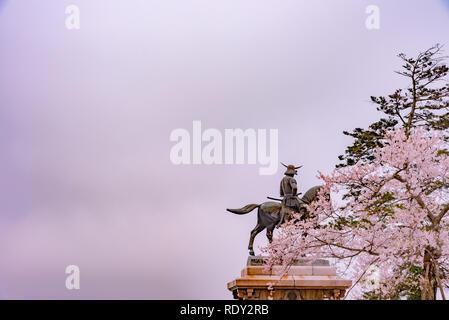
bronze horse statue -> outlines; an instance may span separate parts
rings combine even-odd
[[[261,204],[251,204],[239,209],[228,209],[226,210],[234,214],[243,215],[249,213],[256,208],[258,208],[258,218],[256,227],[251,231],[249,243],[248,247],[250,255],[254,256],[253,244],[256,236],[266,228],[267,230],[266,235],[270,243],[272,242],[274,229],[280,220],[280,213],[283,205],[279,202],[265,202]],[[305,206],[316,200],[318,192],[321,186],[316,186],[309,189],[300,200],[300,206],[293,211],[301,214],[301,220],[306,219],[308,214]],[[287,212],[284,223],[289,221],[292,217]]]

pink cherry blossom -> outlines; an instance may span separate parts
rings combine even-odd
[[[366,280],[369,275],[368,270],[374,266],[378,269],[379,287],[375,289],[381,296],[389,296],[406,280],[407,272],[398,272],[399,268],[409,263],[416,266],[423,266],[425,252],[431,252],[434,265],[449,270],[449,227],[447,213],[449,209],[449,155],[445,151],[449,146],[440,133],[415,127],[407,138],[405,129],[398,129],[388,132],[385,147],[375,149],[375,160],[371,163],[359,163],[350,167],[339,168],[327,175],[320,172],[317,177],[324,183],[316,201],[307,207],[310,217],[304,222],[291,222],[285,225],[271,244],[263,250],[268,253],[270,265],[282,263],[287,266],[293,259],[300,257],[332,258],[337,260],[337,267],[342,276],[351,278],[355,286],[352,295],[357,298],[363,291],[367,291]],[[422,274],[421,279],[422,289],[433,280]],[[439,277],[442,286],[449,284],[447,280]],[[345,197],[351,190],[358,192]]]

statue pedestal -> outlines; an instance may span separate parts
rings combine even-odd
[[[263,257],[252,257],[248,258],[247,266],[241,271],[241,277],[232,281],[227,284],[228,289],[232,291],[234,299],[249,300],[308,300],[339,299],[344,297],[346,289],[351,286],[352,281],[341,279],[336,276],[336,271],[335,267],[330,266],[327,260],[318,259],[312,263],[310,260],[302,259],[296,260],[285,275],[281,277],[282,266],[274,266],[271,271],[267,270],[264,264]],[[272,288],[271,292],[268,288]]]

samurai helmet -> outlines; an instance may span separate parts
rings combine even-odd
[[[302,166],[295,167],[294,165],[288,165],[288,166],[281,162],[282,165],[287,168],[287,169],[284,174],[287,175],[296,175],[297,173],[297,169],[301,168]]]

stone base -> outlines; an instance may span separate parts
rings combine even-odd
[[[336,271],[335,267],[330,266],[328,261],[320,259],[313,261],[302,259],[296,260],[285,275],[281,276],[283,266],[275,266],[270,270],[266,270],[263,261],[263,257],[249,257],[247,267],[242,270],[241,277],[232,281],[227,284],[228,289],[232,291],[234,299],[251,300],[310,300],[339,299],[344,297],[346,289],[351,286],[352,281],[341,279],[336,276]]]

